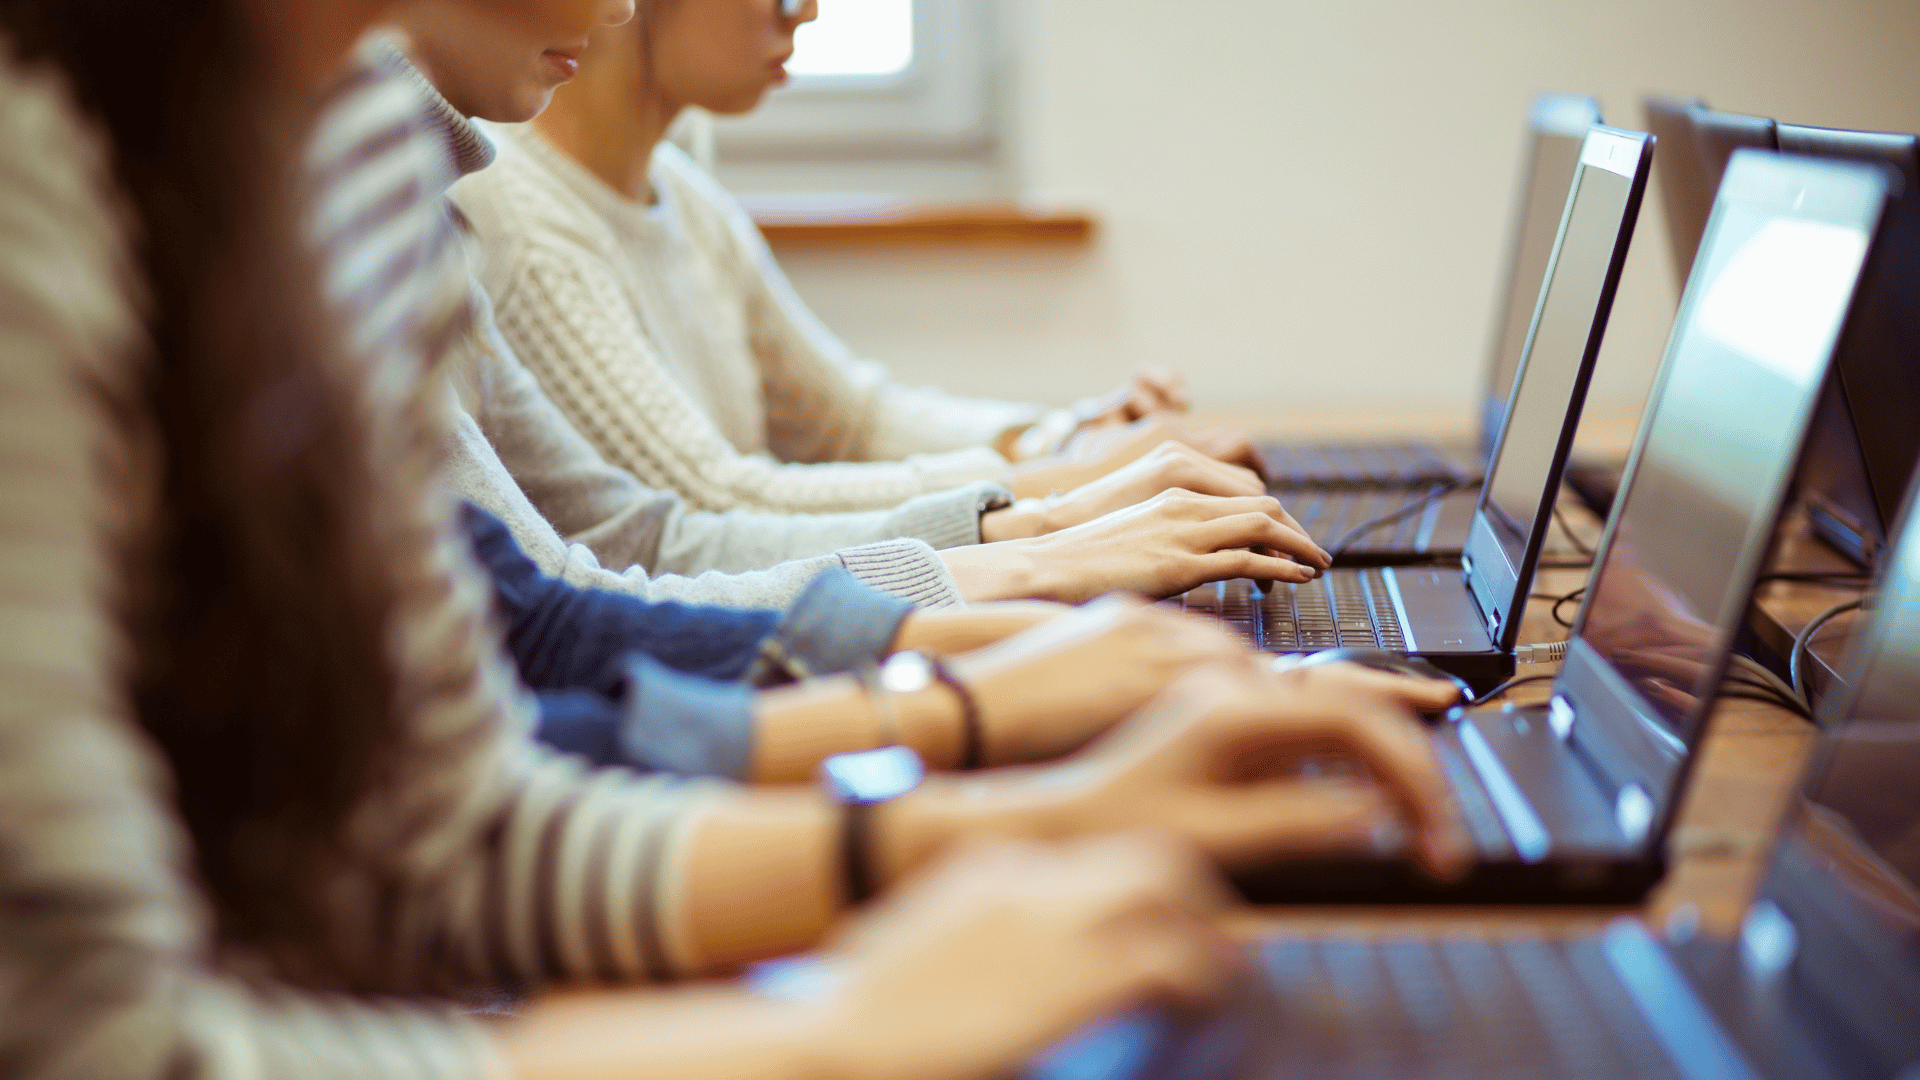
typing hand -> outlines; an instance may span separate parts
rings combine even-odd
[[[1207,1005],[1219,1000],[1243,966],[1242,951],[1210,926],[1227,901],[1218,880],[1186,846],[1140,835],[1051,844],[1013,843],[981,848],[952,858],[851,926],[833,950],[844,983],[824,1006],[836,1059],[825,1074],[858,1078],[948,1080],[1002,1075],[1084,1024],[1144,1003]]]

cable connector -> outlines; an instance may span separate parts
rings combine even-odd
[[[1561,661],[1565,656],[1569,646],[1569,641],[1562,641],[1525,644],[1518,646],[1515,651],[1516,662],[1522,664],[1543,664]]]

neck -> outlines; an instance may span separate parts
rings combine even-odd
[[[618,192],[639,202],[652,203],[654,195],[648,169],[652,154],[684,107],[650,82],[637,44],[624,41],[617,43],[596,41],[578,78],[558,92],[552,104],[534,123],[538,130],[561,151]]]

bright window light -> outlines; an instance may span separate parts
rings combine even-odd
[[[795,53],[786,66],[791,74],[803,77],[873,77],[895,75],[907,70],[913,60],[913,0],[818,0],[819,19],[798,29],[795,39]]]

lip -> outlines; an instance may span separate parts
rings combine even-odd
[[[562,81],[569,81],[576,77],[579,71],[581,57],[587,49],[584,42],[579,44],[547,49],[542,53],[542,58],[553,73],[560,77]]]
[[[789,76],[785,66],[792,57],[793,53],[791,50],[785,54],[769,62],[768,67],[769,72],[777,79],[784,80]]]

